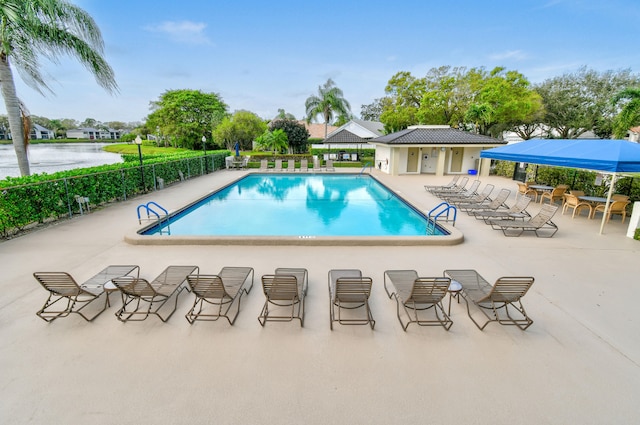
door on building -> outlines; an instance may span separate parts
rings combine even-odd
[[[419,160],[420,155],[419,148],[408,148],[407,167],[407,172],[410,172],[414,173],[418,172],[418,168]]]
[[[452,148],[450,160],[450,172],[462,172],[463,154],[463,148],[457,147]]]
[[[520,162],[521,163],[516,163],[514,170],[513,179],[514,180],[518,181],[525,182],[526,178],[526,173],[527,165],[529,164]]]

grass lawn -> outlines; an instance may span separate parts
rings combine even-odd
[[[162,147],[158,147],[154,145],[147,145],[143,143],[141,147],[143,153],[148,154],[172,154],[182,152],[193,152],[192,150],[183,148]],[[108,152],[122,154],[138,154],[138,146],[135,144],[124,144],[117,144],[106,146],[102,149]]]

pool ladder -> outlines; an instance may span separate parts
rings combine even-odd
[[[368,163],[365,163],[362,169],[359,174],[360,175],[362,175],[367,167],[369,168],[369,172],[370,174],[373,168],[372,164],[370,162],[366,162]]]
[[[436,222],[441,219],[446,222],[452,222],[452,224],[455,228],[455,223],[457,216],[457,208],[453,205],[451,205],[446,202],[442,202],[435,207],[429,211],[428,217],[427,232],[429,234],[433,234],[435,231]],[[453,219],[450,218],[450,213],[453,213]]]
[[[167,224],[169,214],[167,210],[155,202],[151,201],[144,204],[138,205],[137,210],[137,215],[139,224],[142,224],[141,210],[145,210],[147,216],[146,220],[151,220],[155,217],[157,219],[158,225],[162,224],[163,219],[167,219]],[[155,208],[161,210],[164,214],[162,217]],[[168,224],[167,227],[167,233],[170,234],[170,229]],[[163,234],[162,229],[159,234]]]

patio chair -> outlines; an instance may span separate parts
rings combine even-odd
[[[249,293],[253,287],[254,277],[254,270],[250,267],[223,267],[217,275],[196,274],[187,276],[187,281],[196,298],[192,307],[186,315],[186,319],[192,324],[197,320],[210,321],[215,321],[222,317],[226,318],[231,326],[233,325],[239,313],[242,296]],[[203,311],[206,306],[217,307],[217,311],[210,313]],[[227,314],[236,303],[235,313],[232,318]]]
[[[291,159],[289,159],[287,163],[287,167],[286,171],[289,172],[294,172],[295,170],[295,160]]]
[[[532,183],[528,182],[517,182],[518,186],[518,195],[530,197],[532,197],[536,200],[537,200],[538,192],[534,189],[533,189],[528,186]]]
[[[429,192],[431,192],[435,190],[439,190],[450,189],[456,186],[456,184],[460,177],[459,173],[458,175],[454,175],[452,179],[448,184],[444,185],[424,185],[425,190]]]
[[[455,204],[461,202],[465,202],[473,199],[479,195],[477,191],[481,183],[479,180],[475,180],[469,188],[463,191],[452,193],[440,193],[438,196],[450,204]]]
[[[372,330],[375,324],[368,301],[371,292],[372,280],[370,277],[363,277],[361,271],[356,269],[333,269],[328,272],[328,283],[330,303],[330,329],[333,330],[333,322],[337,322],[345,325],[364,325],[369,324]],[[365,311],[365,317],[354,318],[342,316],[342,309],[355,310],[364,307]]]
[[[442,199],[446,200],[447,202],[451,203],[457,200],[461,200],[470,199],[478,194],[477,191],[481,183],[480,180],[475,180],[469,188],[463,191],[453,192],[438,192],[438,196]]]
[[[268,160],[264,159],[263,158],[260,162],[260,166],[259,171],[262,172],[268,171]]]
[[[327,159],[325,166],[325,171],[330,172],[334,172],[335,170],[333,160],[329,159]]]
[[[110,265],[80,285],[68,272],[37,272],[33,273],[34,278],[49,292],[49,296],[44,305],[36,314],[48,323],[58,318],[65,317],[72,313],[77,314],[87,321],[92,321],[110,305],[109,292],[103,287],[114,278],[131,274],[135,271],[139,273],[139,267],[134,265]],[[85,315],[84,309],[95,303],[102,308],[91,316]],[[104,305],[97,302],[104,295]]]
[[[300,168],[296,170],[298,171],[301,172],[307,172],[308,170],[308,159],[301,159],[300,164]]]
[[[263,275],[261,279],[266,300],[258,319],[263,327],[267,321],[291,321],[294,319],[299,319],[301,328],[304,323],[304,313],[305,299],[308,283],[308,273],[306,269],[302,268],[277,268],[274,274]],[[281,310],[281,307],[290,308],[290,314],[276,315],[270,308]]]
[[[607,214],[606,222],[610,222],[609,221],[612,215],[621,215],[623,225],[627,214],[626,208],[630,203],[630,201],[618,200],[611,202],[608,209]],[[597,211],[604,213],[605,207],[606,204],[600,204],[595,206],[591,214],[590,218],[594,218]]]
[[[441,325],[445,330],[449,330],[453,322],[445,311],[442,302],[448,291],[451,281],[448,277],[419,277],[415,270],[385,270],[384,275],[384,287],[389,298],[395,298],[397,306],[397,315],[404,332],[412,322],[422,326],[434,326]],[[427,309],[434,312],[435,318],[420,317]],[[403,322],[401,314],[401,307],[408,318],[407,323]]]
[[[122,298],[122,307],[116,312],[116,316],[121,322],[132,321],[143,321],[150,315],[155,315],[165,322],[171,317],[177,308],[178,297],[183,290],[190,290],[185,284],[187,276],[199,270],[198,266],[168,266],[160,275],[150,282],[143,278],[126,276],[113,279],[113,283],[120,291]],[[160,310],[172,297],[176,298],[172,309],[164,317],[160,314]]]
[[[576,214],[580,215],[580,209],[588,209],[588,217],[590,217],[592,213],[592,208],[591,204],[585,201],[581,201],[576,194],[570,193],[571,194],[564,193],[564,203],[562,208],[562,212],[563,216],[567,210],[573,209],[572,218],[574,218]]]
[[[495,186],[492,184],[487,184],[482,192],[470,198],[453,198],[451,202],[459,209],[464,209],[465,206],[476,205],[485,205],[492,201],[491,200],[490,196]]]
[[[275,159],[275,164],[273,169],[271,169],[272,171],[277,172],[282,172],[282,159]]]
[[[234,160],[234,157],[232,156],[228,156],[226,157],[225,158],[225,166],[227,170],[234,168],[233,164]]]
[[[564,194],[569,188],[569,186],[565,184],[562,184],[557,186],[549,192],[543,192],[541,196],[539,201],[542,205],[545,199],[548,199],[551,204],[558,200],[562,201],[564,198]]]
[[[627,201],[629,200],[629,196],[620,194],[613,194],[611,198],[614,201]]]
[[[514,220],[489,220],[492,228],[501,230],[505,236],[519,236],[525,231],[534,231],[537,237],[552,237],[558,231],[558,227],[551,219],[559,208],[559,205],[548,204],[544,204],[538,214],[527,220],[520,221]],[[552,230],[551,234],[547,234],[548,230]]]
[[[430,192],[434,195],[440,197],[441,195],[448,194],[461,193],[464,191],[469,179],[466,175],[460,179],[458,183],[457,183],[452,187],[444,187],[440,189],[434,189]]]
[[[527,293],[534,281],[534,277],[501,277],[492,285],[474,270],[445,270],[443,274],[460,283],[462,287],[460,294],[465,301],[468,315],[477,327],[482,331],[488,323],[496,322],[502,325],[514,325],[524,331],[534,322],[526,313],[520,299]],[[484,315],[487,320],[483,323],[479,323],[473,316],[469,304],[475,305]]]
[[[490,219],[507,219],[512,220],[519,219],[523,219],[530,216],[526,209],[532,200],[532,199],[526,196],[521,196],[512,207],[506,210],[487,210],[489,209],[474,211],[471,212],[475,218],[484,220],[486,224],[490,224]]]
[[[488,203],[472,204],[467,204],[457,207],[461,210],[466,211],[469,215],[473,215],[474,212],[485,211],[496,211],[502,208],[508,208],[505,203],[510,195],[510,190],[506,189],[501,189],[496,197],[492,201]]]

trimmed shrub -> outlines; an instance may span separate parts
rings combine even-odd
[[[69,170],[55,173],[16,178],[8,178],[0,182],[0,236],[8,237],[36,224],[54,221],[81,212],[75,196],[87,197],[92,208],[111,202],[127,199],[157,189],[159,180],[166,185],[224,168],[225,157],[230,155],[228,150],[209,153],[206,157],[198,152],[186,152],[169,157],[145,158],[142,168],[135,161],[89,168]]]

